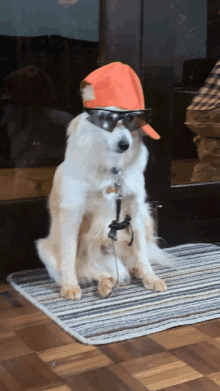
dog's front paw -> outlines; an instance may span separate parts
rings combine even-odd
[[[167,290],[167,286],[165,282],[166,281],[164,281],[156,276],[157,275],[153,275],[153,276],[144,277],[143,279],[143,283],[146,289],[149,289],[153,291],[159,292],[163,292]]]
[[[82,296],[82,291],[79,285],[71,286],[73,285],[63,285],[61,289],[61,296],[68,299],[73,300],[80,300]]]
[[[102,298],[103,297],[108,297],[112,291],[112,290],[116,284],[116,280],[112,277],[107,277],[103,276],[100,280],[98,286],[98,292]]]

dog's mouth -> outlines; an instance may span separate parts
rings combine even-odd
[[[122,150],[118,148],[114,149],[112,149],[109,147],[108,146],[107,150],[118,154],[122,154],[128,151],[128,149],[126,150]]]
[[[121,154],[126,152],[127,151],[117,150],[114,152]]]
[[[108,146],[107,150],[118,154],[122,154],[123,153],[127,151],[123,151],[118,149],[113,149],[109,147]]]

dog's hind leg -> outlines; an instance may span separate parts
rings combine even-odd
[[[134,200],[131,207],[131,212],[134,234],[134,238],[133,249],[135,257],[136,257],[138,273],[142,279],[144,286],[148,289],[155,291],[166,291],[167,289],[166,283],[155,274],[152,267],[150,262],[149,251],[147,243],[146,234],[146,221],[150,220],[151,218],[146,204],[142,204],[142,205]]]
[[[59,284],[61,284],[60,258],[59,250],[60,248],[60,233],[58,221],[58,208],[54,206],[50,208],[51,216],[51,221],[50,232],[47,238],[40,239],[36,240],[35,243],[38,254],[40,258],[44,264],[51,278],[52,278]]]
[[[61,296],[65,297],[72,300],[78,300],[81,298],[82,292],[78,282],[77,276],[76,263],[77,246],[78,234],[80,226],[82,219],[82,212],[78,209],[73,210],[62,208],[60,208],[60,214],[59,219],[61,238],[60,250],[61,256],[61,263],[62,281]]]

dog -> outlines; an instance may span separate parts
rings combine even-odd
[[[70,122],[67,131],[67,144],[64,161],[56,170],[49,199],[49,209],[51,218],[50,231],[48,237],[36,241],[36,247],[40,258],[43,262],[49,274],[61,287],[61,296],[73,300],[79,300],[82,295],[82,287],[86,284],[96,281],[100,297],[108,297],[117,283],[117,268],[118,266],[119,283],[128,282],[132,276],[141,278],[146,289],[162,292],[167,290],[166,283],[155,274],[151,264],[155,262],[164,265],[172,266],[173,262],[164,250],[159,248],[154,231],[154,222],[151,215],[150,204],[146,200],[144,173],[148,160],[148,151],[143,142],[142,130],[138,128],[132,131],[126,127],[123,115],[127,110],[114,106],[106,106],[91,112],[85,111]],[[132,246],[128,246],[131,239],[129,229],[118,231],[116,245],[117,267],[112,246],[112,241],[108,236],[110,223],[116,218],[116,197],[113,172],[121,172],[121,190],[122,194],[121,215],[121,221],[125,218],[126,214],[130,214],[134,238]],[[111,132],[105,127],[105,119],[101,125],[91,117],[98,112],[100,116],[105,115],[119,118]],[[83,90],[84,100],[88,98],[86,88]]]

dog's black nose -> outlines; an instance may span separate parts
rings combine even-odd
[[[127,140],[123,140],[123,139],[119,141],[118,145],[118,149],[122,152],[126,151],[129,147],[129,142],[128,144]]]

